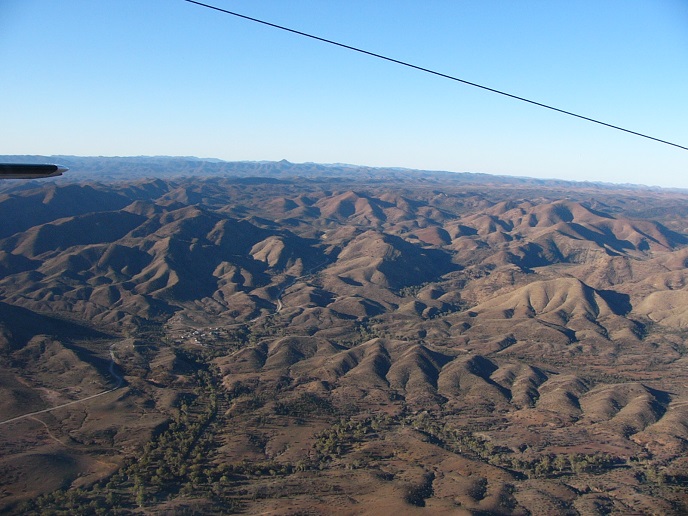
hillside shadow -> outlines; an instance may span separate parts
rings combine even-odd
[[[624,316],[631,312],[632,308],[630,301],[630,295],[617,292],[613,290],[598,290],[597,292],[609,306],[615,315]]]
[[[61,341],[68,340],[92,340],[113,338],[113,336],[76,323],[41,314],[28,309],[0,302],[0,322],[11,334],[11,340],[10,345],[12,349],[22,349],[35,335],[47,335],[52,336]]]

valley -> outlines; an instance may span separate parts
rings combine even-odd
[[[6,513],[173,514],[197,513],[294,514],[385,514],[426,510],[460,514],[680,514],[688,511],[688,347],[688,192],[677,190],[465,174],[287,163],[234,164],[163,160],[168,177],[150,177],[151,162],[108,162],[106,158],[74,158],[85,172],[49,182],[5,182],[0,189],[0,315],[0,510]]]

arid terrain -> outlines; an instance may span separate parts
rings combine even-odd
[[[146,159],[67,158],[60,161],[73,169],[57,181],[4,181],[0,188],[0,511],[5,513],[168,514],[412,514],[419,511],[460,514],[686,514],[688,503],[688,192],[643,187],[313,164],[209,162],[168,158]]]

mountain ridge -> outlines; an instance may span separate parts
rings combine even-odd
[[[525,181],[445,180],[445,175],[352,173],[325,177],[311,164],[311,176],[269,176],[294,167],[262,163],[247,167],[245,176],[140,178],[111,181],[55,181],[0,184],[0,213],[7,221],[0,235],[0,431],[5,447],[0,462],[0,506],[4,512],[35,512],[101,506],[109,511],[203,512],[360,512],[407,512],[422,503],[436,511],[504,514],[589,513],[592,506],[619,512],[685,513],[688,499],[682,487],[688,475],[688,353],[685,342],[688,320],[688,212],[662,208],[688,202],[688,194],[672,191]]]
[[[242,177],[324,177],[331,180],[337,177],[349,177],[353,174],[372,179],[381,175],[393,177],[424,177],[475,183],[518,184],[538,184],[563,186],[568,185],[579,188],[622,189],[686,192],[686,189],[670,188],[630,183],[618,184],[601,181],[569,181],[555,178],[541,179],[524,176],[497,175],[478,172],[462,172],[413,169],[402,167],[369,166],[337,163],[325,164],[311,162],[293,163],[286,160],[276,161],[227,161],[216,158],[207,158],[172,156],[108,156],[42,155],[0,155],[0,162],[44,163],[57,161],[73,169],[70,174],[53,180],[60,182],[72,180],[71,176],[78,172],[81,180],[126,180],[155,177],[166,178],[190,176],[207,177],[229,176]]]

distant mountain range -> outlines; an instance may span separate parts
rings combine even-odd
[[[91,157],[60,155],[47,156],[31,155],[0,155],[0,162],[47,163],[56,163],[69,167],[71,172],[55,181],[99,180],[103,181],[126,180],[141,178],[216,177],[238,177],[289,178],[298,177],[315,179],[322,178],[332,179],[355,177],[359,179],[396,178],[422,178],[439,181],[498,184],[566,186],[594,186],[598,188],[616,188],[620,186],[627,188],[658,189],[641,185],[618,185],[601,182],[583,182],[494,175],[479,173],[417,170],[394,167],[372,167],[344,164],[292,163],[288,161],[225,161],[213,158],[162,156],[102,157]]]

